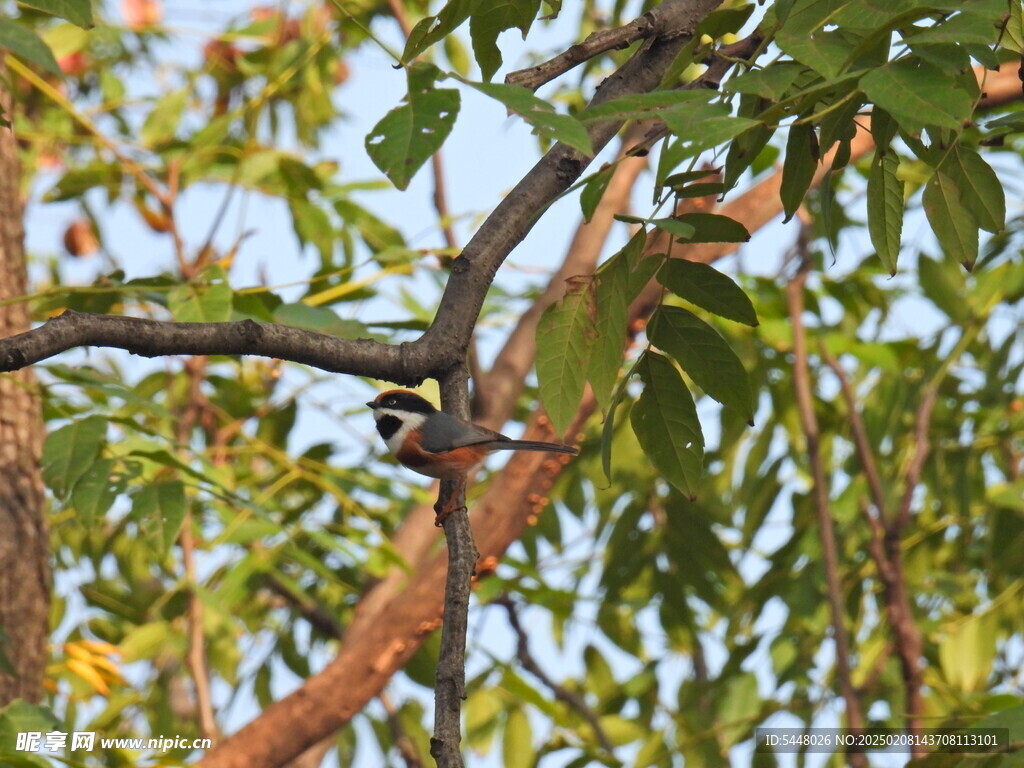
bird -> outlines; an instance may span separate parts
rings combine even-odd
[[[454,498],[464,489],[468,473],[493,451],[506,450],[516,451],[521,450],[577,455],[577,448],[563,444],[525,440],[515,440],[499,433],[440,411],[418,394],[405,390],[388,390],[366,404],[373,412],[377,430],[389,450],[403,466],[425,476],[459,482]],[[437,511],[437,525],[457,507],[446,508]]]

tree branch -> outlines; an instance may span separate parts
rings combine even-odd
[[[452,364],[455,350],[439,344],[425,345],[422,340],[398,345],[390,345],[367,339],[347,340],[287,326],[250,320],[220,323],[185,323],[160,321],[142,318],[91,314],[68,310],[35,329],[0,340],[0,371],[14,371],[78,346],[97,346],[117,348],[146,357],[165,355],[259,355],[313,366],[326,371],[383,378],[400,384],[415,385],[438,371],[439,366]]]
[[[814,409],[807,350],[806,333],[803,323],[804,302],[803,295],[811,260],[806,250],[806,229],[802,227],[798,247],[801,262],[798,272],[785,288],[793,333],[793,384],[813,480],[813,495],[818,521],[828,602],[830,607],[835,644],[836,670],[840,692],[845,702],[847,719],[850,728],[857,732],[863,729],[864,719],[859,698],[851,680],[849,639],[845,624],[839,568],[839,559],[825,473],[820,451],[820,432]],[[864,752],[849,752],[848,759],[855,768],[867,768],[868,763]]]
[[[530,652],[528,638],[520,622],[516,605],[506,593],[493,602],[505,608],[510,625],[517,637],[517,657],[522,667],[533,675],[544,685],[551,690],[556,699],[564,702],[578,713],[588,722],[601,746],[609,755],[614,756],[614,748],[603,729],[595,713],[580,696],[551,679],[543,670]]]
[[[559,143],[555,145],[513,189],[492,212],[454,263],[433,324],[425,333],[423,339],[441,338],[460,349],[465,349],[482,306],[485,293],[496,272],[511,251],[527,234],[537,219],[580,175],[593,158]],[[596,105],[624,95],[650,91],[659,85],[662,76],[697,25],[722,0],[667,0],[659,6],[659,36],[652,38],[625,64],[598,87],[590,105]],[[596,155],[622,127],[622,121],[596,123],[587,130]]]
[[[442,524],[448,545],[448,557],[440,647],[435,682],[435,716],[434,733],[430,742],[430,753],[435,759],[439,768],[460,768],[464,765],[461,752],[461,705],[465,695],[465,653],[468,628],[468,613],[473,576],[478,556],[469,521],[465,498],[466,480],[458,481],[443,480],[440,485],[437,510],[447,510]],[[447,412],[464,419],[469,417],[468,372],[464,365],[453,369],[440,382],[442,404]]]
[[[642,16],[620,27],[613,29],[599,30],[592,33],[581,43],[575,44],[562,53],[549,60],[535,66],[509,73],[505,79],[506,84],[518,85],[534,91],[539,87],[582,63],[612,49],[624,49],[638,40],[649,38],[659,33],[663,28],[661,7],[656,7]]]
[[[219,731],[214,714],[205,644],[203,603],[198,594],[194,560],[195,542],[193,535],[193,518],[191,508],[187,507],[179,536],[185,580],[187,587],[187,622],[188,644],[185,660],[193,682],[200,735],[215,744],[219,736]],[[186,402],[179,404],[182,415],[176,426],[176,441],[186,456],[192,430],[198,420],[202,408],[203,396],[201,386],[207,367],[207,357],[199,356],[190,359],[185,363],[189,386]]]
[[[926,386],[915,417],[914,446],[914,453],[905,475],[905,488],[896,517],[889,525],[889,535],[898,539],[909,523],[914,491],[919,483],[926,460],[930,452],[929,428],[931,416],[937,396],[938,380]]]
[[[822,347],[820,353],[822,359],[838,378],[843,398],[846,404],[856,449],[864,471],[873,503],[881,520],[887,520],[885,497],[880,475],[861,412],[857,406],[855,394],[848,378],[837,360]]]

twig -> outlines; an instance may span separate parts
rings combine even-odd
[[[529,650],[528,638],[520,623],[517,608],[512,599],[506,594],[495,600],[495,604],[501,605],[507,612],[509,623],[517,637],[517,657],[522,667],[532,674],[544,685],[551,690],[555,698],[564,702],[579,713],[589,724],[602,748],[610,755],[614,755],[614,748],[600,724],[598,717],[580,696],[551,679],[539,665]]]
[[[801,258],[798,272],[787,284],[786,290],[790,321],[793,331],[793,379],[798,411],[806,443],[813,482],[813,494],[822,549],[827,595],[831,613],[835,645],[836,671],[840,692],[845,702],[847,719],[851,729],[858,733],[865,725],[860,701],[851,680],[849,639],[845,624],[839,568],[839,560],[824,468],[820,452],[820,433],[814,406],[808,359],[806,332],[803,323],[804,302],[803,295],[810,266],[810,256],[807,252],[806,227],[801,229],[797,247]],[[855,768],[867,768],[868,762],[863,752],[849,752],[848,759]]]
[[[303,618],[312,626],[329,637],[336,638],[342,637],[344,629],[334,616],[321,605],[311,598],[305,595],[298,595],[272,573],[266,573],[263,578],[264,584],[270,591],[279,596],[299,611]]]
[[[920,480],[925,463],[930,451],[929,429],[931,416],[935,404],[939,380],[937,379],[924,388],[924,392],[916,414],[914,437],[914,453],[906,472],[905,478],[906,486],[899,505],[897,516],[890,527],[890,534],[897,537],[905,530],[910,520],[913,495]]]
[[[580,64],[609,50],[626,48],[638,40],[655,36],[662,28],[662,15],[657,7],[642,16],[618,28],[592,32],[582,43],[575,44],[562,53],[547,61],[532,67],[509,73],[505,79],[506,84],[518,85],[534,90]]]
[[[888,520],[884,494],[881,478],[862,415],[856,403],[856,398],[849,380],[838,361],[822,347],[819,352],[823,360],[838,378],[842,395],[846,404],[856,449],[864,471],[873,503],[881,520]]]
[[[460,248],[451,223],[451,215],[448,208],[444,168],[442,152],[438,150],[431,158],[432,169],[434,180],[433,204],[438,215],[439,223],[447,248],[453,252],[457,252]]]
[[[188,643],[186,662],[193,681],[201,736],[215,742],[219,736],[213,709],[208,666],[205,653],[204,606],[196,591],[196,576],[194,560],[195,543],[192,531],[192,510],[187,506],[179,538],[182,554],[182,561],[187,589],[187,609]],[[191,432],[200,414],[203,395],[201,388],[207,362],[206,357],[195,357],[185,362],[185,371],[189,381],[189,394],[176,429],[176,438],[179,446],[188,446]]]
[[[405,732],[398,717],[398,712],[387,691],[382,691],[378,697],[386,712],[388,725],[396,747],[405,762],[407,768],[422,768],[423,764],[412,741]]]

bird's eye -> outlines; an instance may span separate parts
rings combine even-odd
[[[385,406],[389,406],[387,407],[393,406],[397,404],[397,401],[393,398],[387,398],[384,402]]]

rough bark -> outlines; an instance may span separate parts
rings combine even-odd
[[[49,626],[50,568],[44,498],[39,462],[43,433],[39,398],[34,374],[28,369],[0,376],[0,631],[0,648],[14,674],[0,671],[0,706],[18,697],[34,702],[41,697]],[[22,205],[19,190],[19,168],[15,138],[10,127],[0,127],[0,336],[5,337],[28,330],[30,319],[25,303],[3,304],[4,300],[26,294],[27,280],[23,244]],[[6,116],[11,116],[11,97],[3,88],[7,73],[0,60],[0,106]]]

